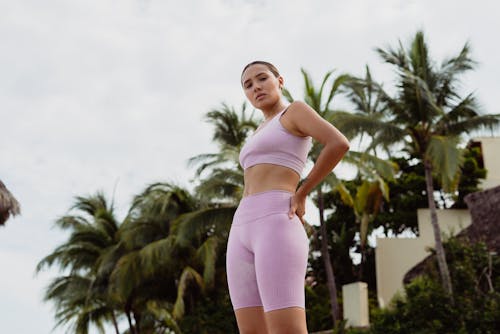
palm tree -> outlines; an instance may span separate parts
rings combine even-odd
[[[117,233],[119,224],[114,216],[113,205],[109,205],[102,192],[95,195],[76,198],[76,202],[70,210],[78,210],[77,214],[64,216],[56,220],[56,226],[71,232],[69,239],[38,263],[36,270],[38,272],[57,263],[60,270],[67,271],[66,275],[55,278],[46,289],[44,300],[55,302],[57,325],[71,324],[74,333],[87,334],[90,326],[94,324],[102,333],[104,323],[109,321],[113,323],[116,333],[119,334],[117,322],[116,311],[107,294],[96,282],[98,265],[118,244],[118,238]]]
[[[124,222],[120,228],[120,237],[126,251],[114,265],[109,277],[109,289],[117,304],[123,307],[130,323],[131,333],[139,333],[146,329],[160,325],[178,332],[179,328],[176,322],[182,318],[186,311],[185,300],[193,304],[193,297],[206,293],[218,287],[226,286],[225,282],[221,282],[224,261],[220,261],[221,255],[227,237],[234,208],[222,205],[205,207],[200,205],[200,201],[183,188],[167,183],[154,183],[134,198],[133,204]]]
[[[434,194],[433,175],[438,176],[445,190],[451,192],[455,189],[458,179],[459,167],[462,161],[462,152],[458,146],[462,135],[485,128],[492,128],[499,124],[499,115],[483,115],[479,112],[475,98],[472,93],[462,98],[458,92],[458,76],[474,68],[474,62],[469,56],[470,48],[467,42],[457,56],[447,59],[439,67],[431,60],[423,32],[418,31],[407,50],[400,44],[398,49],[389,48],[385,49],[378,48],[377,52],[385,62],[395,67],[398,76],[395,96],[390,96],[379,85],[378,89],[388,107],[387,115],[380,124],[381,131],[377,133],[374,143],[388,146],[402,143],[410,156],[420,159],[424,163],[428,202],[434,234],[436,251],[443,287],[452,299],[452,287],[441,238],[441,233],[437,218]]]
[[[344,82],[340,90],[349,100],[353,106],[354,112],[347,113],[340,111],[336,113],[335,118],[336,125],[340,128],[347,137],[353,139],[358,138],[360,143],[363,143],[365,134],[369,136],[369,140],[373,140],[373,138],[380,129],[380,121],[385,115],[387,109],[387,105],[377,89],[378,85],[373,79],[369,67],[365,66],[365,78],[351,76]],[[370,147],[375,156],[377,147]],[[386,153],[391,154],[386,149]]]
[[[102,270],[103,277],[109,277],[109,291],[115,303],[124,309],[129,325],[131,334],[138,334],[153,327],[161,326],[179,332],[173,312],[177,290],[176,281],[185,262],[186,255],[183,255],[172,229],[173,221],[183,214],[195,210],[197,206],[196,201],[186,189],[169,183],[153,183],[138,195],[134,197],[133,203],[124,221],[119,230],[120,242],[124,249],[123,254],[108,264],[108,270]]]
[[[193,157],[188,160],[188,166],[198,166],[196,172],[197,178],[201,179],[203,172],[208,170],[210,174],[203,178],[195,189],[195,193],[200,194],[199,199],[205,203],[217,201],[228,201],[236,206],[243,193],[243,171],[239,163],[239,153],[249,133],[257,128],[257,121],[254,117],[254,110],[248,117],[246,110],[247,106],[244,102],[238,114],[235,109],[223,103],[221,109],[213,109],[207,113],[206,120],[215,126],[215,128],[212,140],[218,145],[218,153],[202,154]]]
[[[15,198],[6,187],[0,179],[0,225],[4,225],[7,220],[11,215],[15,216],[20,214],[20,206],[18,202]]]
[[[116,333],[119,334],[118,326],[115,311],[109,304],[107,299],[93,287],[93,279],[87,276],[76,274],[71,274],[58,277],[51,282],[46,290],[44,300],[52,300],[56,305],[56,327],[69,323],[72,323],[70,327],[72,332],[81,334],[89,332],[89,328],[92,323],[102,333],[104,333],[104,325],[107,321],[112,322]]]

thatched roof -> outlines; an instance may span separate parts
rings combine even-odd
[[[456,236],[459,238],[466,237],[472,242],[477,242],[481,241],[485,243],[490,251],[500,253],[500,185],[493,188],[473,193],[467,195],[464,199],[470,211],[472,221],[471,225],[462,231]],[[416,277],[422,274],[427,266],[433,261],[433,256],[428,256],[409,271],[406,274],[403,281],[406,284],[410,282]]]
[[[10,216],[10,215],[14,216],[20,214],[20,206],[18,202],[6,187],[2,181],[0,181],[0,225],[3,225]]]

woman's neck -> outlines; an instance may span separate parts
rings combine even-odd
[[[277,114],[285,109],[287,106],[286,104],[280,101],[269,108],[263,109],[261,109],[262,112],[264,116],[264,122],[265,122],[272,118]]]

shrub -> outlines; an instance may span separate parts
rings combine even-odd
[[[471,243],[466,240],[451,239],[444,244],[446,251],[454,292],[455,303],[453,305],[450,299],[442,288],[436,263],[429,267],[424,275],[415,279],[405,287],[405,297],[400,296],[396,297],[389,308],[373,312],[371,334],[416,334],[420,333],[433,334],[481,334],[496,333],[500,325],[500,281],[497,276],[500,271],[500,260],[496,257],[491,258],[485,243]]]

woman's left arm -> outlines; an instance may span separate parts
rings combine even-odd
[[[298,132],[305,136],[310,136],[323,145],[323,147],[313,167],[308,175],[303,181],[297,190],[292,205],[291,211],[296,212],[301,218],[300,212],[303,216],[305,199],[310,192],[327,176],[340,161],[345,154],[349,149],[349,142],[343,134],[331,124],[325,120],[313,109],[305,103],[300,101],[296,101],[292,103],[295,112],[291,112],[289,116],[290,122]]]

